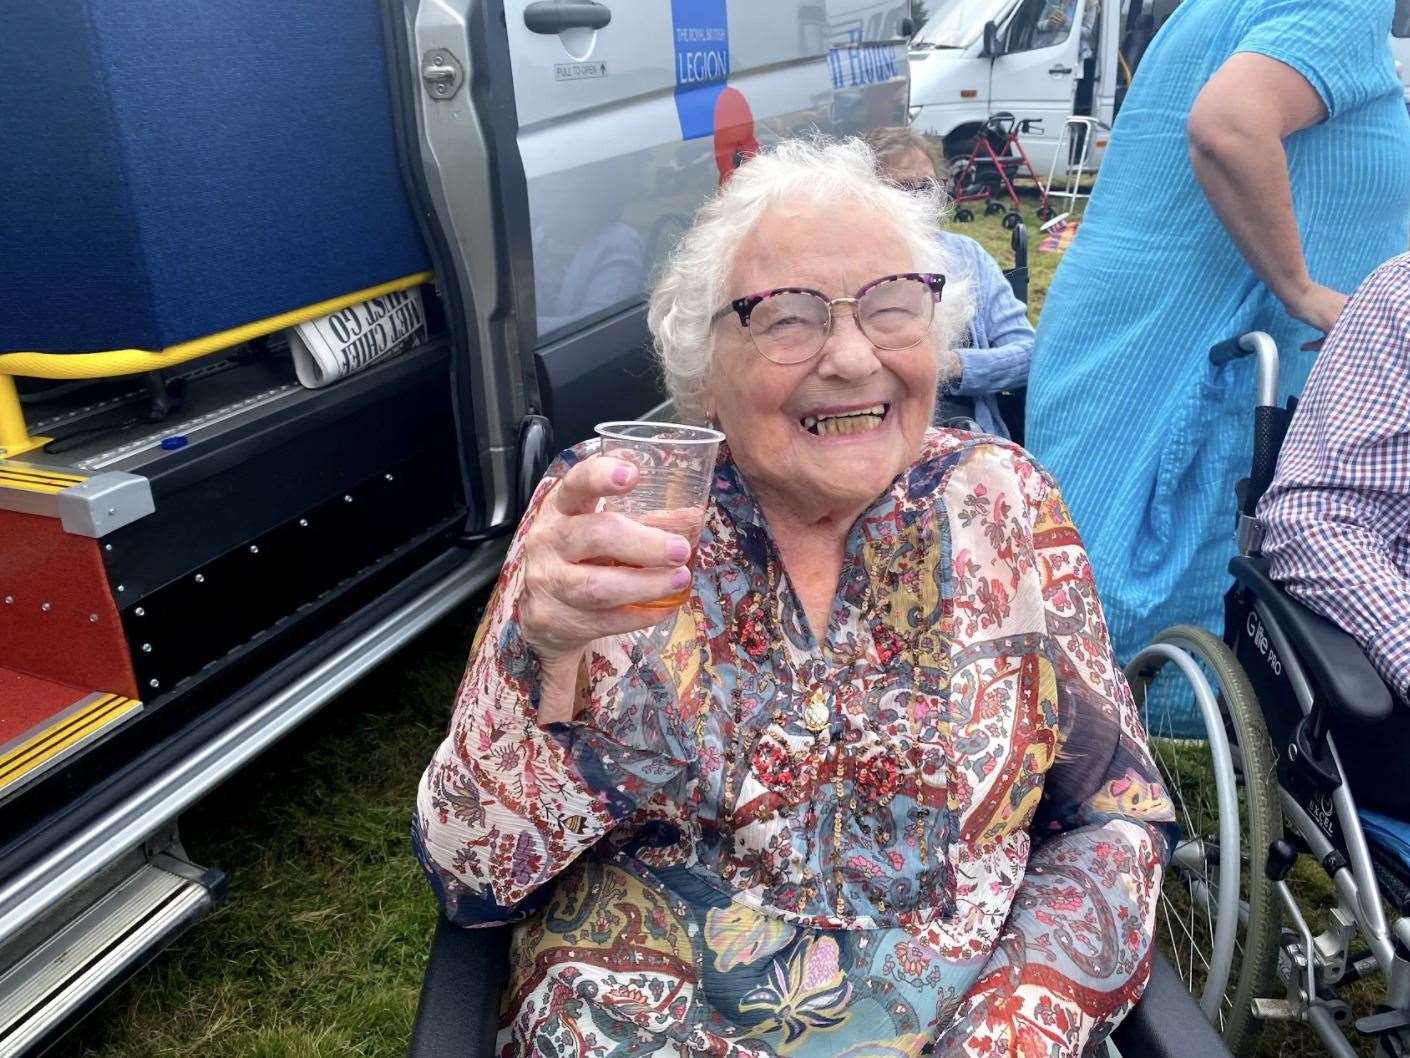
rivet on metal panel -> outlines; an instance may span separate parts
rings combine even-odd
[[[298,523],[300,527],[306,527],[310,524],[306,518],[300,518]]]
[[[149,680],[149,686],[155,689],[160,686],[160,682],[157,678],[153,678]]]
[[[260,549],[259,549],[258,545],[250,545],[249,550],[250,554],[259,554]]]
[[[99,620],[99,615],[95,613],[90,613],[89,617],[90,623],[97,623]]]
[[[384,477],[387,482],[394,482],[394,475],[390,473],[385,473]]]
[[[194,577],[195,583],[200,584],[205,582],[205,578],[203,574],[197,573]]]
[[[112,552],[113,548],[112,544],[104,544],[104,550],[107,552]]]
[[[343,495],[343,501],[346,503],[353,503],[353,497],[348,494]]]
[[[6,595],[4,598],[4,603],[7,605],[12,605],[14,601],[14,597],[11,595]]]
[[[42,603],[40,608],[42,612],[50,612],[52,609],[52,603],[47,601]]]
[[[142,643],[141,648],[142,652],[147,653],[151,653],[153,649],[151,643]]]
[[[134,613],[135,615],[140,617],[145,615],[145,609],[140,606],[135,608]]]

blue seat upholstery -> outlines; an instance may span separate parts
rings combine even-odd
[[[1404,875],[1410,878],[1410,823],[1362,808],[1358,813],[1364,833],[1369,841],[1393,858],[1400,866]]]
[[[82,351],[129,347],[160,348],[423,270],[429,261],[399,174],[377,0],[186,0],[46,0],[8,6],[0,39],[0,216],[0,350]]]

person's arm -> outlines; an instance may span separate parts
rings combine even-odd
[[[1359,640],[1383,677],[1403,697],[1410,691],[1410,579],[1395,559],[1394,544],[1410,523],[1410,259],[1400,258],[1376,271],[1358,290],[1313,369],[1282,450],[1275,478],[1258,511],[1267,531],[1262,551],[1270,558],[1270,572],[1290,593]]]
[[[1195,100],[1187,124],[1191,165],[1212,209],[1254,271],[1291,315],[1326,334],[1344,305],[1345,295],[1317,283],[1308,271],[1295,218],[1283,141],[1293,133],[1327,119],[1328,109],[1318,91],[1294,67],[1262,54],[1239,52],[1231,56],[1208,81]]]
[[[537,908],[548,895],[543,885],[667,784],[683,778],[696,751],[676,699],[675,675],[646,657],[636,658],[644,677],[631,686],[619,686],[613,677],[633,663],[627,648],[643,637],[612,636],[594,641],[586,651],[564,650],[575,674],[567,703],[555,700],[540,653],[525,640],[523,621],[532,594],[526,595],[526,539],[554,501],[566,467],[561,459],[544,479],[516,533],[458,691],[450,730],[421,778],[413,821],[413,848],[449,920],[465,927],[516,921]],[[612,630],[613,613],[603,612],[602,627]]]
[[[982,316],[988,344],[987,348],[971,348],[956,350],[961,368],[960,378],[952,385],[952,392],[966,396],[980,396],[1026,385],[1032,358],[1035,331],[1028,319],[1026,306],[1014,296],[1012,289],[999,266],[988,253],[976,245],[971,253],[975,287],[974,294],[976,316]]]
[[[1001,1054],[1021,1058],[1076,1058],[1117,1024],[1145,987],[1164,863],[1174,842],[1174,812],[1149,753],[1132,695],[1112,655],[1088,560],[1055,485],[1043,471],[1032,474],[1029,504],[1034,513],[1033,556],[1042,584],[1048,635],[1037,688],[1057,711],[1059,742],[1032,828],[1034,847],[996,948],[943,1035],[936,1054],[973,1056]]]

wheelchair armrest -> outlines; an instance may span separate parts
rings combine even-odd
[[[467,929],[455,926],[439,915],[412,1033],[408,1058],[443,1058],[447,1055],[492,1055],[497,1034],[500,1000],[508,972],[508,954],[512,925]]]
[[[1158,951],[1152,951],[1150,980],[1142,997],[1112,1033],[1111,1039],[1123,1055],[1144,1058],[1232,1058],[1224,1043],[1178,975]]]
[[[1334,717],[1359,723],[1372,723],[1389,717],[1393,704],[1392,695],[1356,640],[1294,599],[1268,575],[1268,561],[1261,557],[1239,556],[1230,561],[1229,571],[1265,608],[1287,639],[1317,689],[1325,699]]]

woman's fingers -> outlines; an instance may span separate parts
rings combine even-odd
[[[558,526],[558,554],[564,561],[576,563],[592,560],[608,561],[634,567],[675,567],[685,564],[690,554],[690,542],[681,535],[641,524],[623,514],[606,512],[568,516]]]
[[[562,604],[577,610],[601,611],[659,600],[682,590],[690,584],[691,573],[687,567],[645,569],[628,566],[599,565],[584,563],[564,563],[559,569],[552,595]]]
[[[594,511],[602,497],[630,492],[637,482],[638,470],[632,463],[603,456],[594,456],[575,465],[562,479],[555,490],[553,500],[559,512],[566,515],[584,514]]]

